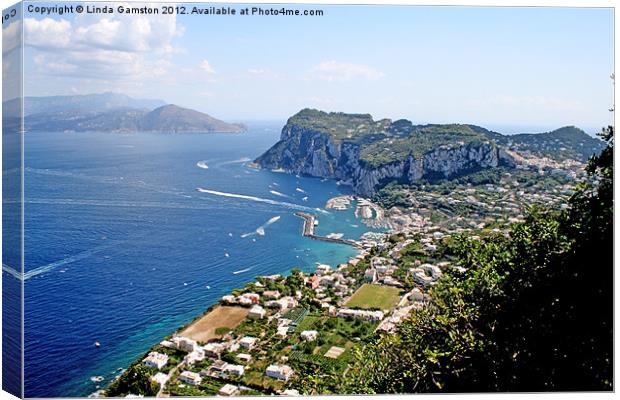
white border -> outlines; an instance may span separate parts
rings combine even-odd
[[[230,0],[222,3],[308,4],[377,5],[419,5],[442,6],[486,6],[519,7],[606,7],[615,8],[616,2],[612,0],[507,0],[503,1],[497,0],[391,0],[387,1],[383,0],[314,0],[310,1],[296,0],[290,0],[286,1],[276,0],[267,1],[263,0]],[[492,399],[514,400],[539,398],[554,399],[581,400],[585,397],[596,399],[615,397],[615,393],[574,393],[519,394],[427,395],[415,395],[427,397],[447,396],[451,399],[471,399],[475,396],[481,396],[485,399]],[[614,344],[618,343],[618,331],[615,323],[618,312],[618,299],[614,292]],[[396,396],[378,395],[371,398],[381,400],[413,398],[414,395],[395,395]],[[351,399],[358,398],[362,396],[317,396],[312,399],[322,400],[331,399]],[[617,63],[617,55],[615,51],[618,41],[618,32],[614,28],[614,70]],[[0,0],[0,10],[17,3],[16,1]],[[0,400],[16,399],[14,397],[0,390]],[[614,236],[614,250],[620,248],[620,238]],[[618,184],[614,189],[614,198],[618,200],[620,191]],[[620,218],[616,212],[614,218],[614,232]],[[617,386],[619,382],[617,369],[614,370],[614,381]],[[614,288],[618,287],[618,274],[614,273]],[[152,3],[175,3],[171,1],[148,0]],[[143,3],[146,1],[124,0],[130,3]],[[617,178],[619,168],[616,163],[614,173]],[[614,259],[614,269],[618,268],[618,261]],[[1,161],[1,140],[0,142],[0,163]],[[187,3],[200,1],[184,1]],[[614,27],[615,25],[615,10],[614,12]],[[615,102],[615,87],[614,89],[614,104]],[[0,255],[2,249],[0,240]],[[1,348],[1,334],[0,336],[0,352]],[[0,311],[1,309],[1,295],[0,297]],[[0,383],[1,381],[1,368],[0,370]],[[0,199],[2,193],[0,187]],[[58,1],[59,4],[65,1]]]

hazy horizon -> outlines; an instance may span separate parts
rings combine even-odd
[[[568,125],[554,126],[556,125],[527,125],[516,123],[506,123],[498,124],[481,122],[461,121],[437,121],[411,120],[415,125],[436,124],[461,124],[476,125],[497,132],[507,135],[525,133],[542,133],[552,131]],[[285,125],[287,119],[302,109],[286,117],[280,118],[253,118],[235,117],[225,118],[225,122],[256,123],[260,124],[265,123]],[[604,126],[580,126],[574,125],[594,137],[599,132]],[[166,99],[146,98],[137,98],[131,97],[136,100],[157,101],[161,101],[169,105],[175,105],[180,107],[189,108],[181,104],[168,103]],[[77,96],[99,95],[106,94],[127,95],[120,92],[103,92],[99,93],[93,93],[77,94]],[[43,96],[27,96],[30,97],[44,97],[67,96],[63,94]],[[320,111],[331,112],[342,112],[339,110],[320,109]],[[384,118],[383,116],[374,115],[370,115],[376,120]],[[212,115],[208,111],[202,111],[216,118],[221,119],[219,115]],[[410,119],[406,116],[401,116],[393,119]],[[18,99],[14,98],[4,101],[4,103]],[[362,110],[353,113],[367,113]]]
[[[613,122],[613,84],[609,77],[613,70],[613,8],[548,8],[478,7],[285,5],[293,9],[324,9],[323,17],[235,17],[183,15],[61,15],[43,16],[25,13],[24,95],[39,96],[119,92],[135,98],[151,98],[204,112],[226,121],[284,120],[304,107],[351,113],[370,113],[374,118],[408,119],[416,123],[469,123],[489,127],[550,130],[571,124],[592,133]],[[19,31],[12,22],[3,27],[6,36]]]

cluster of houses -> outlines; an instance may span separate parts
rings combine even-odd
[[[243,376],[245,372],[245,366],[236,364],[228,363],[224,361],[220,360],[215,360],[210,366],[208,370],[201,372],[201,375],[206,376],[218,377],[235,376]]]
[[[191,366],[197,361],[201,361],[208,357],[215,360],[208,371],[204,371],[199,374],[189,371],[184,371],[179,375],[179,380],[191,385],[199,385],[205,375],[214,376],[230,375],[243,376],[245,372],[245,366],[241,365],[231,364],[224,362],[218,359],[224,350],[236,351],[241,348],[249,351],[255,347],[258,339],[254,337],[248,336],[243,337],[237,340],[231,340],[228,342],[211,342],[202,346],[194,340],[181,336],[175,336],[171,339],[160,342],[160,346],[183,351],[187,353],[183,361],[184,365]],[[143,364],[160,370],[167,364],[169,359],[168,355],[156,352],[152,352],[143,360]],[[152,378],[156,381],[161,384],[165,383],[169,377],[164,374],[157,374]],[[242,361],[248,362],[253,358],[248,354],[242,353],[237,356]]]
[[[296,298],[291,296],[281,297],[280,291],[274,290],[265,290],[261,295],[257,293],[245,293],[238,296],[226,295],[221,298],[221,303],[226,304],[233,305],[250,306],[248,317],[261,319],[265,317],[266,311],[262,306],[269,308],[276,309],[281,312],[285,312],[296,307],[298,303]],[[261,285],[260,282],[256,282],[255,285]],[[297,297],[301,297],[300,293]]]
[[[249,352],[256,347],[259,339],[251,336],[246,336],[236,339],[231,339],[226,342],[210,342],[204,345],[200,345],[194,340],[181,336],[175,336],[170,339],[160,342],[161,346],[188,352],[183,361],[185,366],[190,366],[199,361],[209,358],[213,361],[207,369],[198,373],[188,370],[183,371],[178,375],[178,380],[188,385],[196,386],[200,385],[205,377],[225,378],[232,376],[242,377],[245,373],[246,366],[226,362],[220,359],[221,354],[226,350],[235,352],[241,349]],[[288,365],[270,365],[265,372],[266,376],[281,380],[288,381],[294,372]],[[143,364],[160,370],[168,364],[169,355],[153,351],[143,360]],[[239,394],[239,387],[228,384],[221,388],[218,394],[224,396],[233,396]],[[159,372],[150,379],[163,386],[169,379],[169,375]],[[319,332],[314,331],[303,331],[301,337],[305,340],[315,340]],[[237,353],[237,359],[247,364],[254,358],[248,353]]]
[[[371,266],[365,271],[364,278],[366,282],[373,283],[381,283],[385,285],[401,288],[404,286],[401,282],[393,277],[394,272],[398,269],[393,260],[382,257],[373,257],[371,260]]]
[[[304,276],[304,285],[314,291],[314,300],[330,315],[351,319],[361,319],[373,322],[380,322],[378,329],[393,333],[398,324],[415,308],[421,307],[426,300],[425,295],[417,288],[403,297],[402,301],[388,316],[382,311],[346,308],[342,305],[359,284],[359,277],[351,274],[347,264],[342,264],[335,269],[328,265],[322,264],[317,266],[314,274]],[[199,372],[184,369],[178,376],[179,381],[192,386],[200,385],[206,377],[223,379],[244,376],[247,364],[254,358],[249,353],[256,348],[259,338],[246,336],[200,345],[194,340],[181,336],[174,336],[169,340],[165,340],[160,343],[163,347],[177,349],[187,353],[182,361],[186,367],[208,358],[212,361],[208,368]],[[239,305],[249,308],[248,317],[258,319],[267,318],[269,308],[277,312],[269,319],[278,318],[277,336],[285,337],[295,331],[296,324],[283,316],[286,312],[297,308],[302,297],[301,291],[297,291],[294,296],[283,296],[279,290],[257,290],[259,294],[251,291],[238,295],[226,295],[221,298],[222,304]],[[400,287],[404,285],[392,276],[398,269],[393,259],[398,259],[403,248],[415,241],[407,240],[394,245],[385,240],[385,234],[369,234],[361,243],[370,249],[378,245],[389,251],[390,257],[373,257],[370,261],[370,267],[364,273],[365,281]],[[415,281],[423,287],[433,284],[441,275],[441,267],[430,264],[420,264],[409,271]],[[168,355],[154,351],[148,354],[143,363],[160,371],[151,378],[163,386],[170,377],[161,371],[169,361]],[[294,374],[293,368],[284,364],[275,363],[268,366],[264,376],[283,381],[289,381]],[[222,396],[234,396],[240,394],[240,387],[227,382],[217,393]],[[304,330],[298,334],[301,340],[308,342],[317,341],[320,332],[314,330]],[[245,365],[230,363],[222,360],[221,355],[225,352],[235,352],[237,360]],[[370,250],[364,250],[348,264],[355,264],[368,256]],[[278,282],[284,278],[279,275],[261,278]],[[266,284],[263,279],[254,283],[255,287],[265,288]],[[432,240],[440,239],[433,236]]]
[[[344,308],[340,308],[337,312],[337,317],[347,318],[351,318],[362,319],[373,322],[380,321],[384,318],[384,313],[381,311],[368,310],[358,309]]]
[[[260,295],[255,293],[245,293],[239,296],[226,295],[221,298],[222,302],[233,305],[251,306],[252,305],[259,304],[260,300]]]
[[[193,365],[197,361],[202,361],[206,357],[206,353],[204,348],[197,343],[196,341],[186,337],[180,336],[175,336],[170,340],[165,340],[160,343],[163,347],[174,349],[178,349],[187,353],[183,361],[187,365]]]
[[[341,299],[353,293],[353,288],[356,282],[355,278],[347,276],[346,264],[339,265],[338,269],[334,270],[328,265],[322,264],[317,266],[315,274],[305,278],[305,285],[314,290],[316,302],[323,308],[327,310],[330,315],[336,315],[335,299],[331,298],[328,293],[332,292],[334,296]]]

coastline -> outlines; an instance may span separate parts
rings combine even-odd
[[[125,369],[122,370],[122,374],[112,381],[106,388],[98,390],[88,397],[106,397],[104,392],[121,379],[126,372],[133,366],[140,365],[140,361],[147,357],[155,349],[161,347],[161,344],[169,339],[181,336],[191,330],[198,327],[204,319],[209,319],[216,310],[223,308],[235,306],[224,301],[220,300],[209,305],[202,313],[176,329],[170,334],[164,337],[160,344],[156,344],[140,356]],[[343,259],[339,266],[340,270],[344,265],[356,265],[369,255],[369,250],[377,244],[376,236],[371,236],[370,240],[354,240],[315,235],[313,229],[310,235],[306,235],[306,228],[309,219],[312,219],[312,227],[317,216],[301,212],[296,212],[293,214],[303,219],[302,230],[302,236],[309,236],[311,239],[338,244],[343,244],[354,247],[358,250],[356,255],[347,259]],[[266,277],[258,276],[248,281],[245,288],[259,282],[261,278],[277,279],[296,273],[295,268],[291,268],[283,275],[278,274]],[[313,275],[312,272],[305,273],[299,272],[305,279]],[[207,339],[207,343],[212,339],[227,337],[224,335],[215,335],[215,337]],[[240,288],[230,290],[230,293],[246,289]],[[166,386],[162,386],[158,394],[161,395],[161,391]],[[358,219],[358,212],[354,214]],[[184,365],[180,364],[176,367],[181,367]]]

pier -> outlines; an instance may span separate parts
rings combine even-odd
[[[355,247],[362,250],[362,246],[354,240],[338,238],[331,238],[323,236],[315,235],[314,230],[316,217],[314,215],[302,212],[296,212],[295,215],[303,219],[304,221],[302,232],[303,236],[316,240],[335,243],[343,244]]]

